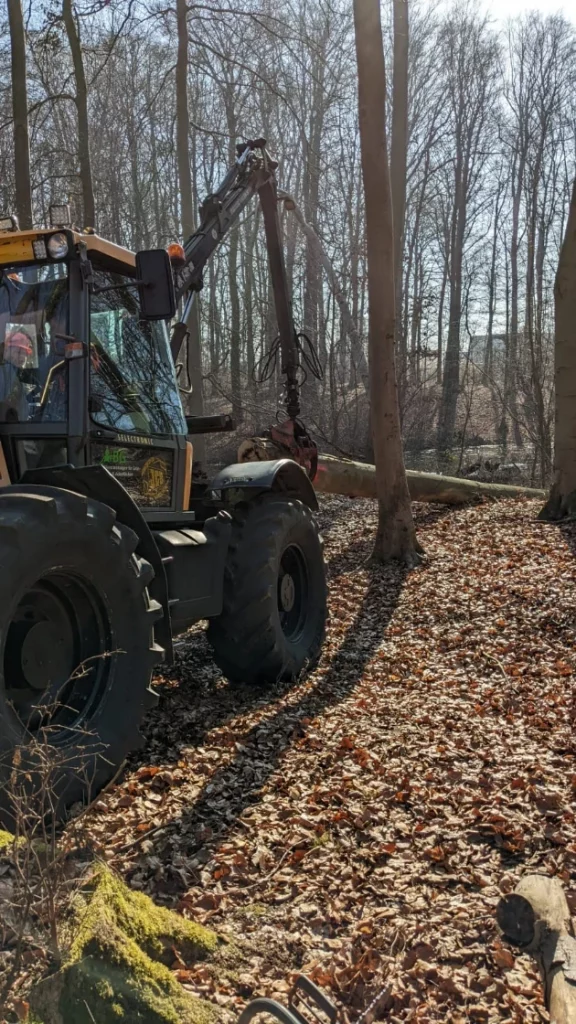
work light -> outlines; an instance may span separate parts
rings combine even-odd
[[[37,239],[32,242],[33,253],[35,258],[39,260],[46,259],[47,255],[46,244],[44,239]]]
[[[68,253],[68,240],[66,234],[59,232],[50,236],[47,243],[48,252],[51,257],[56,260],[64,258]]]
[[[49,216],[50,226],[55,227],[64,227],[70,226],[71,220],[70,205],[67,203],[60,203],[58,204],[51,204],[49,207]]]

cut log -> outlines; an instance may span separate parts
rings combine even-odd
[[[451,505],[460,505],[484,499],[499,500],[509,498],[525,497],[541,499],[545,497],[545,491],[517,486],[491,483],[408,470],[407,474],[410,496],[413,501],[437,503]],[[353,497],[376,498],[376,479],[374,466],[324,454],[318,456],[318,468],[313,483],[318,493],[337,494]],[[238,462],[260,461],[284,457],[288,454],[267,438],[252,438],[243,442],[238,449]]]
[[[514,892],[502,898],[497,906],[497,920],[505,938],[515,946],[535,957],[539,965],[544,986],[545,1002],[553,1024],[574,1024],[576,1020],[576,941],[574,937],[569,909],[561,883],[555,878],[536,874],[525,876],[519,883]]]

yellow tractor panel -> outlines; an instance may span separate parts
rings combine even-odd
[[[38,237],[37,233],[31,234],[15,233],[0,234],[0,264],[4,265],[35,260],[32,245],[32,241]]]

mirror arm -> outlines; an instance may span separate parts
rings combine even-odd
[[[44,408],[55,372],[61,367],[66,365],[67,360],[61,360],[50,368],[49,372],[40,397],[40,409]]]

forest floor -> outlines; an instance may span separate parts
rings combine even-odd
[[[375,503],[330,497],[322,502],[321,517],[330,583],[330,622],[324,656],[317,670],[300,685],[263,691],[227,685],[213,664],[201,629],[179,641],[177,664],[160,682],[161,702],[147,722],[146,745],[120,783],[100,798],[84,820],[93,844],[131,884],[240,945],[237,969],[216,977],[207,965],[173,964],[178,978],[189,990],[220,1005],[224,1022],[233,1022],[247,1000],[258,993],[283,998],[297,973],[304,972],[324,988],[352,1022],[382,988],[387,990],[375,1009],[376,1020],[463,1023],[471,1021],[531,1022],[548,1020],[535,967],[500,942],[494,920],[497,901],[529,869],[559,875],[576,914],[576,779],[575,590],[576,526],[557,527],[536,521],[539,502],[511,501],[459,509],[415,505],[418,533],[427,557],[415,571],[367,565],[376,523]]]

